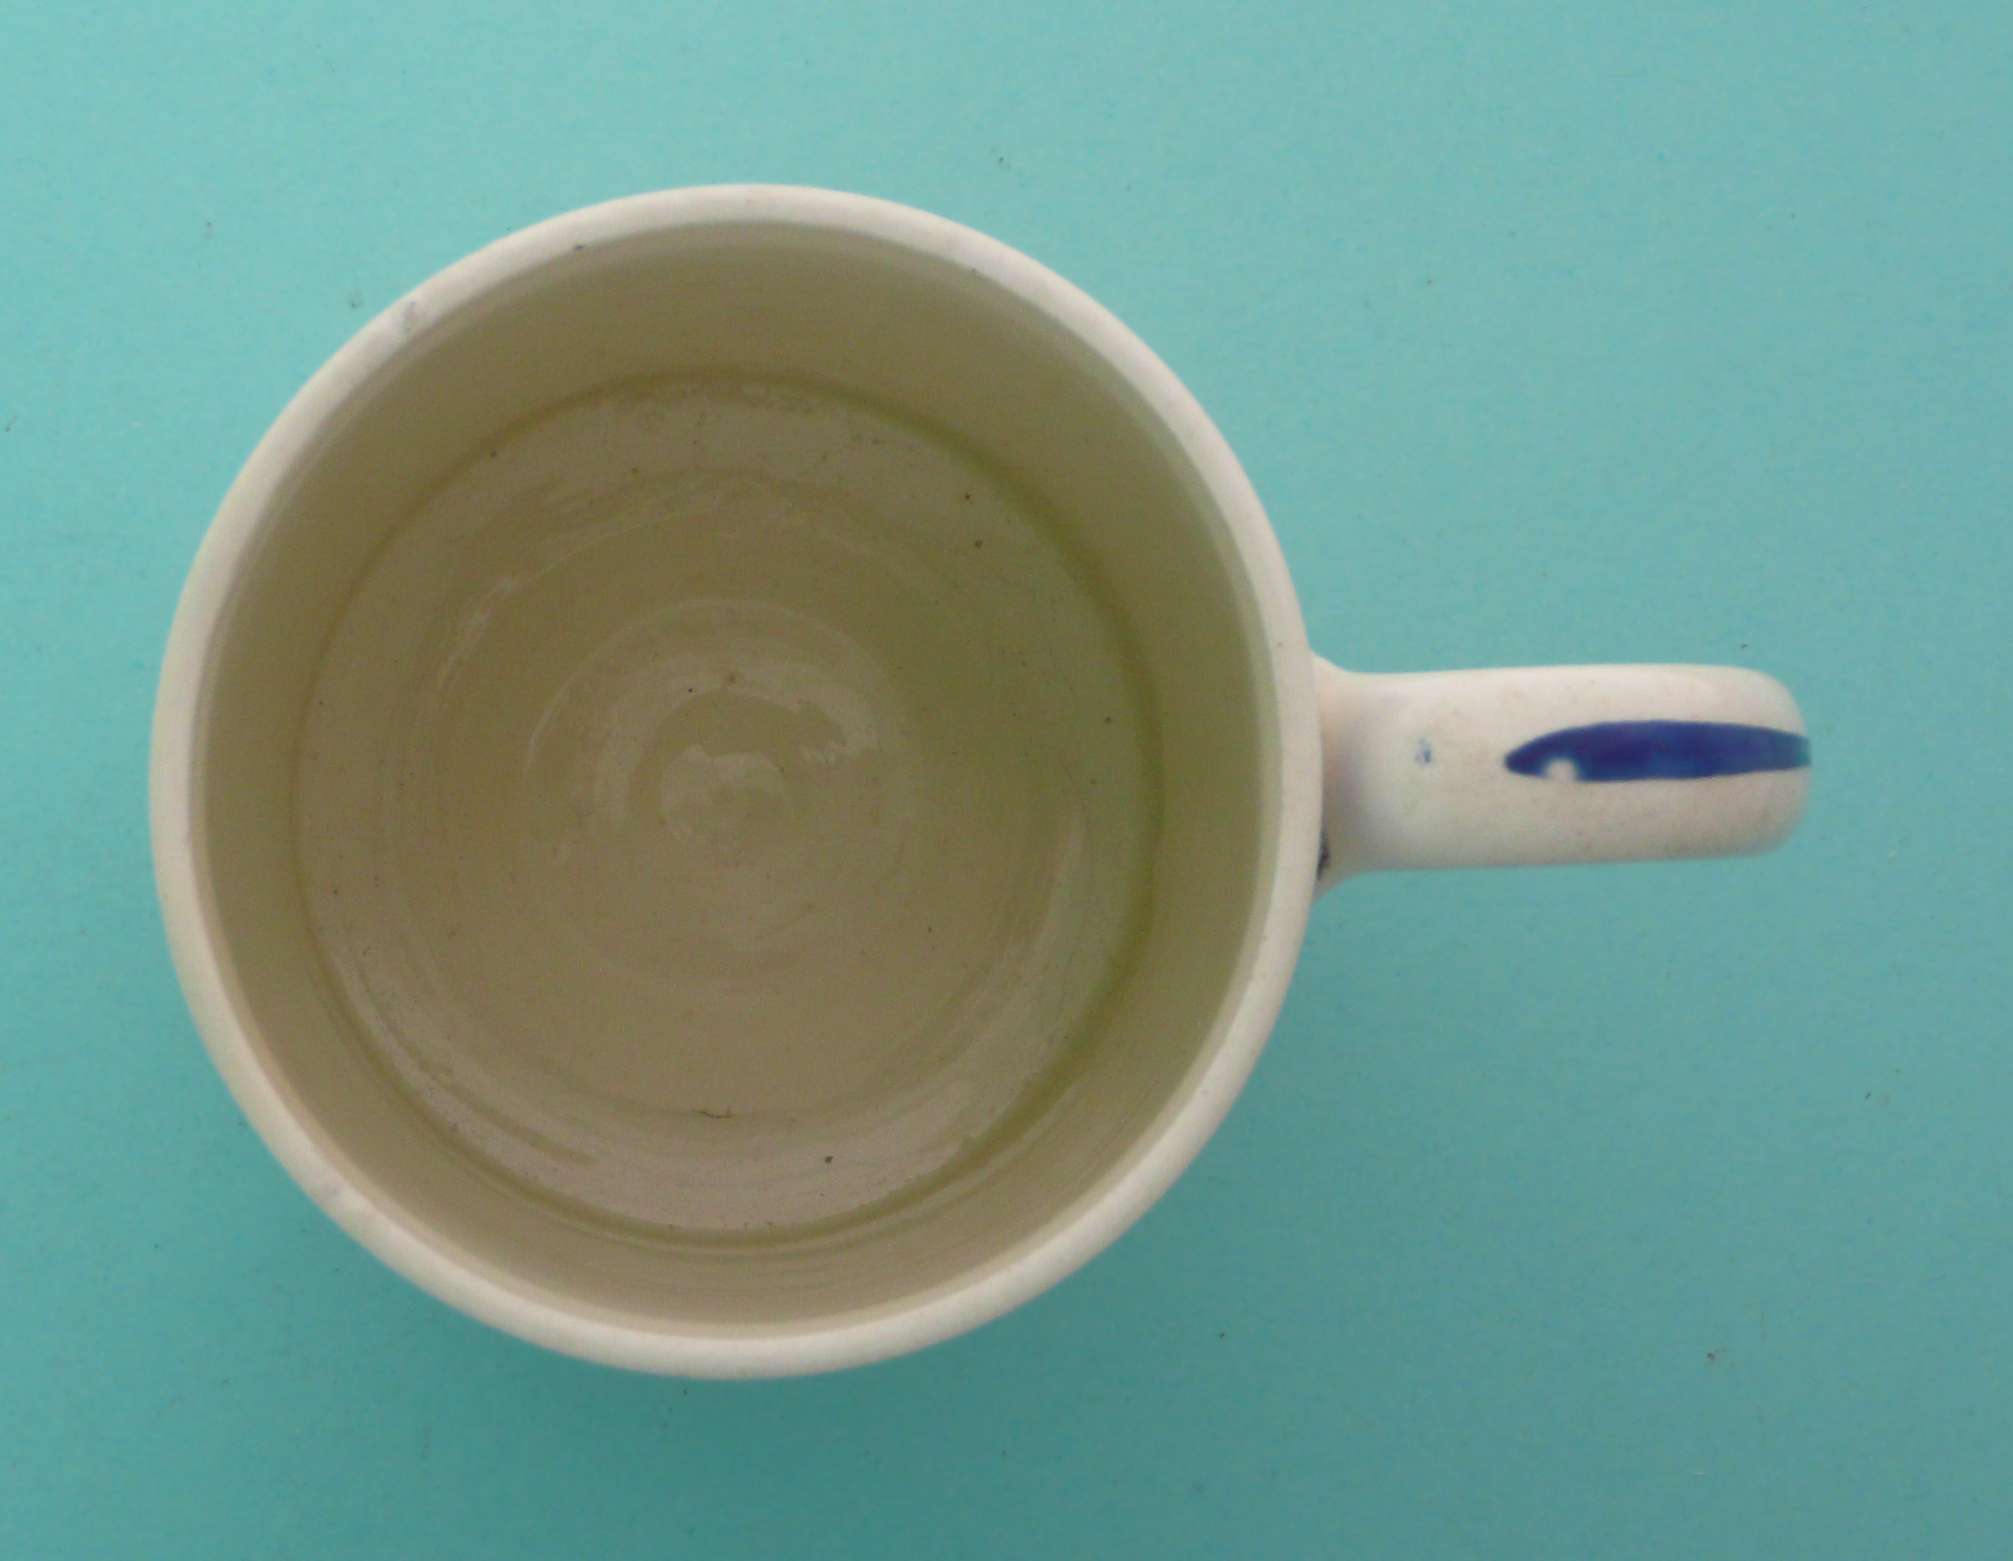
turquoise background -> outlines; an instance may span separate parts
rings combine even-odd
[[[1327,4],[521,3],[106,5],[0,0],[0,1555],[10,1557],[1601,1557],[2004,1557],[2013,1541],[2013,1000],[2008,584],[2013,581],[2013,6],[1977,4],[1395,0]],[[311,1208],[242,1123],[199,1048],[170,972],[152,898],[144,809],[148,707],[178,584],[225,484],[293,390],[373,311],[463,252],[558,210],[658,186],[745,179],[830,184],[936,209],[1023,247],[1109,303],[1189,382],[1243,457],[1275,520],[1321,650],[1367,670],[1602,659],[1749,661],[1792,683],[1813,727],[1819,780],[1803,833],[1762,862],[1361,881],[1320,904],[1285,1018],[1243,1102],[1186,1180],[1114,1250],[1023,1312],[921,1356],[819,1380],[732,1386],[634,1378],[545,1354],[468,1322],[387,1273]]]

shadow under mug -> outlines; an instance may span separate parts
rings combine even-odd
[[[650,194],[566,215],[498,242],[423,284],[346,344],[285,409],[229,492],[195,562],[170,639],[156,713],[150,801],[157,874],[174,959],[202,1036],[247,1117],[312,1198],[391,1267],[473,1316],[543,1345],[633,1369],[744,1377],[838,1368],[940,1341],[1029,1299],[1109,1244],[1171,1184],[1226,1113],[1274,1024],[1316,893],[1358,870],[1708,855],[1766,849],[1791,829],[1806,798],[1808,746],[1790,696],[1761,674],[1718,668],[1608,666],[1362,677],[1314,658],[1276,539],[1233,453],[1176,378],[1115,318],[1043,267],[977,232],[883,201],[806,189],[727,187]]]

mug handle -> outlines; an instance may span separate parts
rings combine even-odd
[[[1780,682],[1757,672],[1726,667],[1649,665],[1517,668],[1392,675],[1350,673],[1316,657],[1324,765],[1324,821],[1318,889],[1371,870],[1585,863],[1735,855],[1767,851],[1786,838],[1803,812],[1809,789],[1810,744],[1796,703]]]

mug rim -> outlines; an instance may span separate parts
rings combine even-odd
[[[457,1309],[527,1341],[608,1365],[660,1373],[720,1377],[779,1376],[838,1369],[909,1352],[965,1332],[1034,1298],[1111,1244],[1166,1192],[1221,1123],[1254,1067],[1283,1003],[1314,899],[1322,791],[1313,660],[1286,562],[1256,494],[1227,442],[1180,380],[1129,328],[1080,289],[1008,244],[950,220],[876,197],[793,186],[723,185],[658,191],[573,210],[496,240],[432,276],[365,325],[308,380],[265,433],[223,499],[192,564],[170,632],[154,712],[148,800],[156,882],[173,963],[200,1035],[239,1108],[289,1174],[347,1233],[395,1271]],[[577,249],[681,228],[766,225],[818,229],[870,239],[969,270],[1033,306],[1120,375],[1176,441],[1208,494],[1256,603],[1279,758],[1274,870],[1261,895],[1250,963],[1221,1036],[1124,1156],[1094,1185],[1013,1246],[953,1279],[864,1311],[777,1325],[694,1325],[614,1311],[527,1281],[415,1220],[315,1130],[262,1060],[250,1017],[237,998],[203,865],[200,768],[209,679],[234,594],[256,543],[301,463],[358,392],[408,350],[426,328]]]

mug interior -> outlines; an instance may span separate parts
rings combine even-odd
[[[261,1067],[329,1158],[392,1219],[529,1296],[645,1327],[760,1333],[902,1306],[1007,1260],[1119,1174],[1190,1088],[1233,1016],[1273,881],[1281,791],[1269,644],[1222,516],[1182,445],[1122,373],[1034,301],[951,256],[836,227],[751,219],[644,229],[556,250],[471,286],[449,273],[372,329],[388,336],[334,409],[286,449],[203,673],[195,847],[208,925]]]

